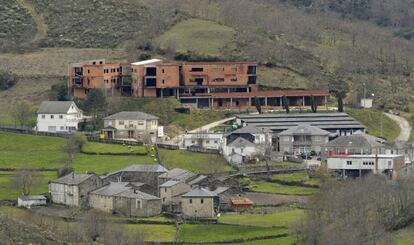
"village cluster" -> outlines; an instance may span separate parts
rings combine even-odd
[[[337,176],[343,178],[362,176],[369,173],[386,174],[391,178],[408,173],[414,156],[414,144],[407,142],[391,142],[367,134],[367,128],[346,113],[340,112],[323,112],[239,114],[222,122],[226,127],[205,127],[185,133],[172,140],[167,138],[156,116],[136,111],[124,111],[103,118],[104,125],[99,134],[102,139],[114,139],[142,141],[144,136],[150,136],[150,144],[165,143],[185,150],[220,154],[230,164],[238,166],[260,162],[273,162],[290,161],[302,163],[309,169],[324,165]],[[220,62],[164,63],[160,60],[154,59],[130,64],[122,63],[105,63],[104,59],[69,65],[68,72],[68,89],[76,97],[85,97],[90,89],[104,89],[109,96],[163,97],[172,96],[178,98],[181,103],[200,108],[219,108],[236,109],[254,107],[259,103],[264,108],[281,108],[287,103],[302,109],[312,106],[326,106],[328,92],[320,90],[261,90],[256,84],[256,64],[247,62]],[[238,186],[218,181],[214,177],[197,174],[178,168],[169,170],[158,164],[132,165],[116,172],[104,175],[71,173],[49,183],[50,202],[74,206],[87,206],[107,212],[131,216],[147,217],[157,215],[164,211],[179,213],[188,218],[213,218],[222,211],[246,209],[254,205]],[[38,111],[36,130],[40,132],[59,133],[70,133],[78,130],[78,123],[88,119],[73,101],[43,101]],[[47,202],[43,196],[27,196],[19,198],[19,204],[23,206]]]

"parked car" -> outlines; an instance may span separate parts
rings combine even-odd
[[[300,157],[305,160],[305,159],[310,160],[312,159],[312,156],[310,154],[302,153],[301,153]]]

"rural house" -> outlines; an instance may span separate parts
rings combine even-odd
[[[158,126],[158,117],[153,115],[142,112],[134,111],[124,111],[109,116],[104,118],[104,128],[101,130],[104,132],[105,138],[114,139],[114,138],[121,139],[134,139],[145,140],[145,136],[153,142],[155,142],[157,137],[162,136],[162,133],[158,134],[159,127]]]
[[[191,186],[197,185],[207,178],[207,176],[203,175],[196,174],[187,170],[182,169],[178,168],[174,168],[160,175],[159,176],[159,184],[165,183],[166,182],[170,180],[179,181],[187,184]]]
[[[308,125],[299,125],[290,128],[278,134],[279,150],[281,152],[297,155],[303,153],[309,153],[313,151],[318,154],[321,152],[322,148],[329,140],[329,132],[321,129],[317,127]]]
[[[43,101],[40,106],[37,112],[37,123],[36,130],[42,132],[70,132],[77,131],[79,122],[84,120],[83,112],[76,105],[73,101]]]
[[[219,150],[221,147],[223,140],[223,133],[205,132],[189,132],[184,135],[184,138],[183,145],[185,148],[194,147],[205,149]]]
[[[72,173],[57,179],[50,181],[49,186],[49,191],[51,198],[52,203],[56,203],[71,206],[80,206],[84,204],[87,204],[87,200],[89,192],[98,188],[102,186],[103,183],[100,177],[94,174],[76,174],[72,172]]]
[[[170,180],[160,185],[159,190],[161,200],[163,205],[167,210],[172,211],[178,211],[180,210],[181,196],[191,190],[191,186],[187,184],[180,181]]]
[[[218,198],[216,194],[204,188],[200,187],[197,187],[192,190],[182,195],[182,213],[185,218],[212,218],[216,216],[216,212],[218,208],[219,204]]]
[[[223,151],[222,153],[224,158],[230,163],[238,165],[250,161],[255,161],[259,153],[263,152],[263,148],[262,150],[259,145],[257,145],[250,141],[242,137],[238,137],[228,144],[223,147]]]
[[[140,191],[128,182],[110,182],[109,184],[91,192],[89,198],[89,206],[91,207],[105,212],[121,214],[126,216],[147,217],[157,215],[161,213],[161,203],[160,198]]]
[[[358,154],[362,155],[369,154],[381,154],[385,153],[385,149],[384,140],[380,138],[363,133],[357,133],[347,136],[341,136],[329,142],[325,145],[325,149],[324,153],[328,155],[339,154]]]

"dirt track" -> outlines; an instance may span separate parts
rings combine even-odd
[[[408,121],[404,118],[393,114],[388,113],[384,113],[386,116],[395,121],[399,124],[401,130],[399,136],[394,140],[399,141],[408,141],[410,137],[410,135],[412,128]]]

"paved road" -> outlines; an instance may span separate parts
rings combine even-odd
[[[404,118],[393,114],[387,113],[384,112],[385,115],[391,119],[397,122],[401,128],[399,136],[394,140],[398,141],[408,141],[409,139],[412,128],[407,120]]]

